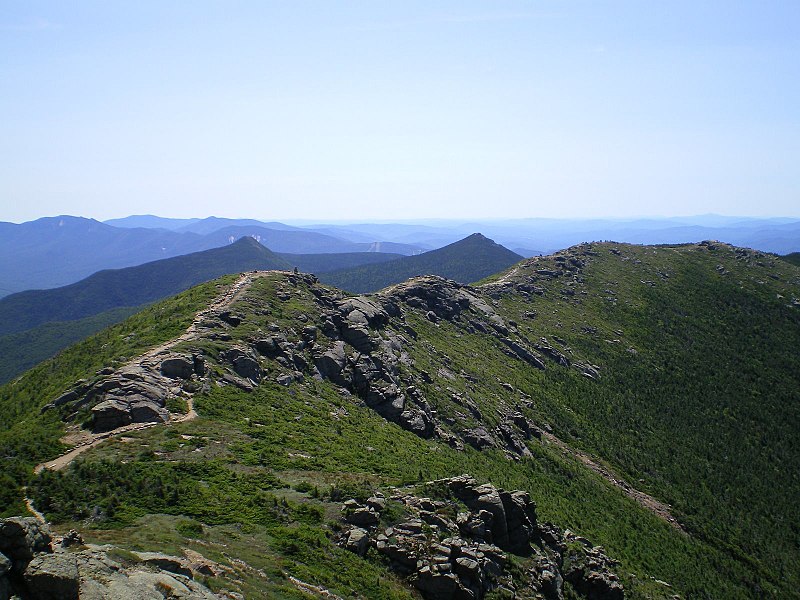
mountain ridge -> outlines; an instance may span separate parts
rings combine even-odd
[[[0,427],[0,454],[11,458],[4,489],[15,490],[15,474],[57,455],[64,424],[77,435],[80,423],[99,425],[94,416],[124,409],[128,392],[156,400],[145,384],[174,389],[169,411],[178,418],[189,395],[199,416],[191,421],[149,427],[121,441],[112,438],[88,451],[62,472],[41,474],[31,481],[32,501],[60,526],[79,526],[87,539],[108,539],[115,523],[127,527],[119,542],[135,532],[156,549],[194,542],[175,528],[182,518],[204,537],[198,551],[222,548],[269,574],[254,584],[221,576],[214,584],[261,597],[292,597],[281,585],[289,576],[345,597],[355,589],[378,598],[375,581],[383,577],[385,597],[404,597],[404,584],[425,592],[433,564],[463,564],[425,551],[408,574],[386,566],[373,552],[408,556],[416,534],[437,545],[414,519],[427,519],[450,532],[452,489],[524,490],[535,503],[538,522],[565,527],[604,547],[629,598],[786,596],[800,580],[792,523],[797,518],[794,433],[799,423],[797,344],[800,340],[800,269],[768,255],[715,242],[645,248],[613,243],[582,244],[550,256],[525,260],[473,287],[436,277],[415,278],[368,296],[347,296],[303,274],[263,273],[236,291],[234,277],[202,285],[150,308],[0,388],[0,410],[10,418]],[[590,593],[568,574],[582,544],[568,539],[558,558],[543,546],[530,556],[503,551],[519,593],[544,581],[535,564],[552,564],[565,597],[583,597]],[[663,502],[689,535],[681,533],[634,502],[610,478]],[[489,545],[471,508],[458,528],[465,552],[476,536]],[[155,347],[165,350],[156,361],[136,366],[137,349]],[[111,477],[120,496],[115,506],[95,482]],[[91,506],[100,507],[94,530],[78,523]],[[213,298],[230,298],[232,303],[196,319]],[[610,480],[587,468],[579,452],[607,470]],[[362,559],[354,538],[363,527],[369,549]],[[467,471],[478,481],[464,488],[454,480]],[[459,586],[472,580],[462,571],[454,571]],[[197,337],[180,339],[193,321]],[[153,512],[162,513],[157,530],[149,524]],[[356,525],[357,519],[380,519],[380,524]],[[504,587],[508,571],[504,566],[496,584]],[[148,483],[159,477],[162,493]],[[176,505],[164,501],[179,490]]]

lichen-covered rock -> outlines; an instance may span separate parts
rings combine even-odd
[[[0,521],[0,552],[12,562],[15,571],[21,572],[36,553],[52,551],[51,545],[52,539],[49,528],[32,517],[11,517]]]
[[[42,553],[36,555],[28,565],[24,573],[24,578],[29,594],[37,600],[77,600],[79,596],[80,580],[76,557],[68,553],[58,553],[52,554]]]

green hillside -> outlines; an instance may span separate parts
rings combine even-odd
[[[320,278],[323,282],[353,293],[364,293],[373,292],[415,276],[428,275],[437,275],[465,283],[474,282],[505,269],[523,258],[522,257],[476,232],[464,239],[439,249],[383,263],[367,265],[320,274]]]
[[[139,307],[121,307],[108,310],[98,314],[71,321],[45,323],[25,331],[0,336],[0,384],[4,383],[42,361],[53,356],[61,350],[109,326],[124,320],[139,310]]]
[[[21,484],[58,530],[78,529],[87,541],[176,554],[188,547],[228,568],[204,579],[207,586],[256,598],[301,598],[310,592],[296,581],[342,597],[411,598],[423,574],[398,570],[376,544],[362,558],[341,547],[343,501],[363,502],[377,491],[386,495],[379,531],[409,519],[409,493],[442,499],[440,519],[466,509],[441,488],[424,482],[468,473],[479,481],[530,493],[540,524],[549,521],[605,548],[628,598],[711,598],[796,597],[800,584],[799,448],[795,442],[800,423],[800,269],[775,257],[718,243],[649,247],[607,243],[583,244],[551,256],[527,259],[474,288],[433,277],[418,278],[367,297],[348,297],[308,276],[274,272],[239,280],[239,295],[223,295],[236,278],[207,283],[154,306],[58,355],[0,390],[0,456],[4,457],[0,502],[7,515],[23,511]],[[32,465],[60,453],[59,436],[93,427],[88,408],[101,400],[140,352],[176,337],[213,297],[230,299],[196,321],[194,328],[159,357],[202,356],[204,369],[186,378],[168,409],[179,416],[191,399],[200,417],[116,435],[82,454],[65,469],[31,476]],[[538,597],[544,544],[531,551],[506,550],[504,571],[486,598]],[[578,542],[567,542],[559,552],[559,568],[567,576]],[[564,577],[564,598],[590,597],[580,581]],[[41,409],[70,388],[78,391],[57,407]],[[435,543],[435,529],[420,533]]]
[[[800,252],[797,252],[789,254],[780,257],[781,259],[786,261],[797,266],[800,266]]]

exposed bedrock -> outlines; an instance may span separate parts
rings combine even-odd
[[[580,595],[593,600],[623,600],[624,590],[612,568],[617,565],[598,547],[594,547],[585,539],[546,523],[538,523],[535,505],[525,491],[505,491],[487,483],[481,484],[468,475],[428,482],[421,489],[431,496],[426,498],[409,489],[394,490],[389,500],[403,505],[405,514],[399,523],[388,525],[380,521],[387,499],[378,493],[363,504],[351,499],[344,503],[342,519],[347,524],[338,538],[339,545],[363,557],[370,547],[385,557],[392,569],[403,576],[429,600],[461,599],[480,600],[490,591],[496,590],[510,597],[541,597],[550,600],[560,600],[564,597],[563,586],[567,580]],[[524,573],[513,576],[507,571],[510,553],[526,560]]]

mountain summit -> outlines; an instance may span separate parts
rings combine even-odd
[[[470,236],[441,248],[417,255],[400,258],[392,261],[326,273],[319,277],[322,281],[351,292],[360,293],[373,292],[416,276],[427,275],[436,275],[464,283],[474,282],[505,269],[524,258],[479,233],[475,233]]]

